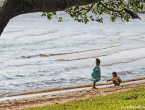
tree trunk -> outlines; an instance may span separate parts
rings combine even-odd
[[[3,31],[10,19],[12,19],[12,18],[21,14],[31,13],[36,12],[51,12],[62,11],[72,6],[77,6],[89,4],[100,2],[102,0],[5,0],[4,4],[3,5],[0,9],[0,35],[1,35]]]

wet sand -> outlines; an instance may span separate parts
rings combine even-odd
[[[140,87],[145,87],[145,80],[143,79],[144,80],[139,80],[126,82],[122,83],[121,86],[114,87],[114,85],[112,84],[106,85],[102,85],[98,86],[97,85],[98,89],[91,89],[91,87],[81,88],[65,90],[48,92],[48,94],[45,93],[47,92],[34,94],[25,95],[11,96],[7,98],[9,98],[14,97],[11,99],[6,99],[2,101],[0,101],[0,110],[20,110],[24,108],[31,107],[39,106],[43,106],[51,104],[55,104],[62,103],[72,100],[76,100],[93,96],[97,96],[102,95],[104,96],[109,94],[118,93],[120,92],[129,90],[133,88]],[[24,97],[19,97],[22,96]],[[1,97],[0,99],[2,99]]]

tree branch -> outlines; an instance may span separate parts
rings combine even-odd
[[[93,3],[89,8],[85,8],[83,7],[79,10],[72,12],[74,14],[78,13],[84,10],[88,11],[86,13],[90,11],[94,5]],[[70,14],[70,12],[66,10],[66,13]]]
[[[101,2],[98,3],[100,4],[105,8],[110,11],[120,13],[124,10],[123,9],[121,10],[116,10],[112,8],[108,8],[106,5]]]
[[[67,8],[74,6],[80,6],[88,4],[92,4],[100,2],[102,0],[5,0],[5,1],[1,9],[0,10],[0,36],[3,31],[5,27],[9,21],[11,19],[16,16],[20,15],[21,14],[31,13],[38,12],[50,12],[63,11]]]

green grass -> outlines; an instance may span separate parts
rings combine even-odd
[[[84,99],[80,100],[74,100],[66,103],[60,104],[55,104],[43,107],[29,108],[25,110],[122,110],[120,109],[125,110],[143,110],[143,109],[145,110],[145,88],[137,88],[126,92],[116,93],[117,94],[112,94],[105,96],[98,96]]]

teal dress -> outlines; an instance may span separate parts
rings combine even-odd
[[[100,67],[97,65],[93,68],[93,72],[91,73],[92,79],[93,82],[99,82],[101,79],[100,77],[101,75]],[[97,73],[99,73],[97,74]],[[96,72],[97,72],[97,73]],[[99,74],[99,75],[98,74]],[[100,76],[99,75],[100,75]]]

